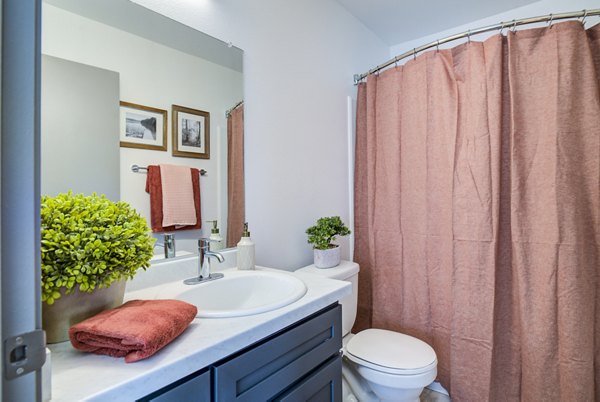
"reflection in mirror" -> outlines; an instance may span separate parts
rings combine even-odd
[[[41,125],[43,132],[41,139],[41,193],[54,196],[71,190],[75,193],[90,194],[94,192],[106,195],[111,201],[119,201],[119,141],[116,135],[105,134],[118,132],[119,74],[115,72],[50,56],[43,55],[42,59],[41,114]]]
[[[105,194],[109,199],[127,201],[150,222],[156,207],[151,208],[150,195],[146,192],[147,170],[132,171],[131,166],[179,165],[207,172],[198,178],[201,229],[174,230],[177,250],[196,252],[196,239],[210,236],[212,225],[206,221],[217,220],[223,245],[234,246],[239,240],[244,214],[243,147],[243,82],[241,50],[126,0],[45,0],[43,4],[42,37],[42,194],[55,194],[67,191]],[[159,227],[153,229],[162,243]],[[118,105],[125,101],[127,108]]]

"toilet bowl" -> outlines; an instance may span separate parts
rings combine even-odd
[[[349,332],[356,318],[357,304],[358,277],[359,265],[353,262],[343,261],[335,268],[319,269],[312,265],[299,269],[298,271],[351,282],[353,286],[352,294],[339,301],[342,306],[342,332],[344,345],[343,352],[343,392],[344,402],[374,402],[379,401],[418,402],[424,387],[432,383],[437,375],[437,360],[435,352],[427,343],[406,334],[382,329],[366,329],[354,335]]]
[[[437,375],[437,360],[434,350],[427,344],[413,337],[396,332],[378,329],[368,329],[360,332],[347,343],[344,352],[349,364],[366,382],[374,394],[382,401],[418,401],[423,388],[433,382]]]

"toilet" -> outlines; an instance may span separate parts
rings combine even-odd
[[[437,358],[434,350],[426,343],[414,337],[392,331],[380,329],[368,329],[355,334],[349,333],[356,319],[357,307],[358,279],[359,265],[353,262],[342,261],[339,266],[325,269],[318,269],[313,264],[295,271],[323,276],[328,278],[352,282],[352,293],[339,301],[342,306],[343,366],[343,402],[395,401],[400,402],[417,402],[424,388],[435,380],[437,373]]]

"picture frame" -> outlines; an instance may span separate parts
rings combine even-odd
[[[210,159],[210,113],[208,112],[177,105],[172,105],[172,155],[178,157],[183,157],[205,159]]]
[[[152,150],[161,151],[167,151],[167,111],[162,109],[121,101],[120,106],[120,147]]]

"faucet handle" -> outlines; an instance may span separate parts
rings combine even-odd
[[[218,240],[214,240],[209,238],[199,238],[198,241],[198,247],[201,248],[208,248],[210,243],[216,242],[220,242]]]

